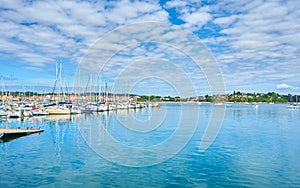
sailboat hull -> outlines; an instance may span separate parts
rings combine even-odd
[[[66,115],[71,114],[70,110],[68,109],[49,109],[45,111],[48,112],[49,115]]]

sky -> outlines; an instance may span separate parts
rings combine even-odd
[[[95,83],[101,83],[99,88],[103,87],[102,82],[106,81],[113,91],[117,79],[119,84],[116,92],[127,92],[128,86],[132,92],[143,94],[172,95],[178,95],[178,91],[185,88],[187,82],[182,79],[182,75],[187,76],[198,95],[203,95],[209,92],[211,82],[205,68],[197,66],[193,57],[181,47],[203,50],[213,56],[208,59],[215,61],[224,81],[226,92],[231,93],[236,90],[247,92],[266,92],[273,91],[285,94],[289,93],[300,94],[300,6],[297,1],[271,0],[245,0],[241,1],[225,0],[211,0],[201,1],[191,0],[181,1],[177,0],[145,1],[87,1],[58,1],[52,0],[44,1],[0,0],[0,73],[2,90],[8,90],[11,84],[15,90],[51,90],[55,82],[56,61],[62,62],[62,85],[67,86],[73,85],[80,67],[88,67],[91,63],[87,57],[98,47],[97,54],[104,60],[109,57],[104,54],[108,49],[120,49],[107,62],[100,75],[101,82],[94,77]],[[153,22],[163,23],[169,28],[168,32],[154,27],[150,27]],[[194,46],[180,45],[184,41],[188,43],[187,37],[194,42]],[[135,81],[130,81],[129,75],[138,75]],[[209,66],[215,65],[213,61],[208,61]],[[125,48],[119,48],[119,40]],[[197,49],[196,42],[201,48]],[[167,74],[168,77],[158,76]],[[162,36],[165,31],[168,35]],[[130,40],[130,43],[122,42]]]

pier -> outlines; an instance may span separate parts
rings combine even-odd
[[[0,128],[0,139],[3,141],[8,141],[24,136],[36,133],[40,133],[44,131],[43,129],[18,129],[4,128]]]

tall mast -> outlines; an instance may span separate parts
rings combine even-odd
[[[12,103],[12,74],[10,77],[10,90],[9,95]]]
[[[150,88],[148,88],[148,104],[150,104]]]
[[[92,102],[92,87],[93,89],[92,82],[92,74],[90,74],[90,102]]]
[[[59,101],[60,99],[60,88],[62,85],[61,81],[62,77],[61,79],[62,75],[62,62],[60,59],[60,63],[59,76]]]
[[[100,80],[99,83],[98,88],[99,86],[98,91],[98,102],[100,102],[101,94],[101,86],[102,88],[101,81],[101,75],[99,75]]]
[[[78,82],[78,95],[80,100],[81,100],[81,91],[80,86],[81,88],[80,83],[80,78],[81,80],[80,75],[80,70],[78,70],[78,79],[79,77]],[[79,101],[79,100],[77,100],[77,104]]]
[[[4,104],[3,97],[4,89],[3,78],[1,77],[2,90],[1,91],[1,98],[2,104]]]
[[[57,107],[59,103],[60,93],[59,95],[60,91],[59,76],[58,64],[56,61],[56,83],[57,87],[56,85],[57,89],[57,103],[56,101],[57,105]]]
[[[1,76],[1,85],[2,83],[1,92],[1,101],[3,104],[3,86],[2,82],[3,84],[2,78]]]
[[[108,93],[108,89],[107,82],[105,82],[105,102],[104,100],[105,104],[107,101]]]
[[[127,82],[127,100],[129,103],[130,99],[130,84],[131,83]]]

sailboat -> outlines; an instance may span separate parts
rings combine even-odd
[[[71,114],[71,113],[70,109],[65,106],[59,104],[60,96],[61,79],[62,67],[62,63],[60,63],[60,68],[58,71],[57,62],[56,65],[56,78],[57,92],[57,101],[56,106],[52,106],[47,108],[46,111],[49,115],[67,115]]]
[[[286,107],[289,109],[299,109],[299,106],[296,104],[290,104],[290,105]]]
[[[296,103],[292,104],[291,104],[288,106],[286,107],[289,109],[299,109],[297,97],[297,95],[295,96],[296,98]]]
[[[45,111],[50,115],[67,115],[71,114],[71,111],[68,109],[64,107],[59,107],[57,108],[49,108]]]

